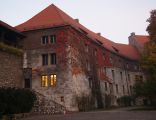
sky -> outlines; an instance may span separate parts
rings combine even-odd
[[[101,35],[115,42],[127,44],[128,42],[128,36],[130,36],[130,33],[135,32],[135,34],[140,35],[149,35],[146,31],[146,27],[148,26],[148,22],[145,21],[150,17],[150,11],[154,9],[156,9],[156,0],[0,0],[0,20],[1,20],[12,26],[15,26],[22,23],[26,21],[47,7],[51,4],[54,4],[73,18],[75,19],[78,18],[81,24],[88,28],[89,29],[97,33],[101,32]]]

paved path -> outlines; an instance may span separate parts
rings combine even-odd
[[[122,109],[118,109],[109,111],[107,111],[85,112],[74,113],[63,115],[44,115],[32,116],[27,118],[21,119],[24,120],[156,120],[156,111],[125,111],[128,109],[123,108]]]

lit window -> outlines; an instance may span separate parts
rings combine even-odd
[[[56,53],[52,53],[51,56],[51,64],[56,64]]]
[[[50,37],[50,41],[52,44],[56,43],[56,35],[51,35]]]
[[[50,85],[52,86],[56,86],[57,78],[58,77],[54,74],[55,75],[51,75],[50,78]]]
[[[41,77],[41,86],[43,87],[47,87],[48,85],[48,76],[45,76],[45,75]]]
[[[48,65],[48,54],[42,54],[42,65]]]
[[[42,40],[41,38],[42,42],[41,40],[42,44],[48,44],[48,36],[42,36]]]

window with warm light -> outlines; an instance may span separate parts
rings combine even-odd
[[[44,87],[48,87],[48,76],[44,75],[41,77],[41,86]]]
[[[57,78],[56,74],[52,75],[50,77],[50,85],[52,86],[56,86]]]

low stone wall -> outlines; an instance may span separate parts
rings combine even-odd
[[[1,86],[12,87],[21,87],[23,79],[22,64],[22,56],[17,55],[9,53],[2,51],[0,51],[0,88]]]

